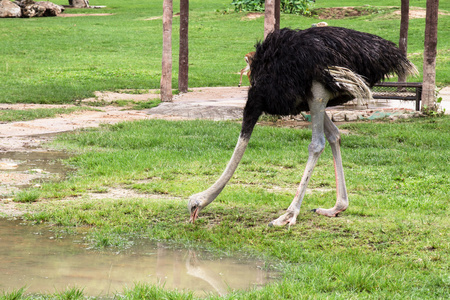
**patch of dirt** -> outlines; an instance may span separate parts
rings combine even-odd
[[[424,8],[419,8],[415,7],[417,8],[410,9],[409,14],[409,18],[412,19],[422,18],[426,18],[426,9]],[[437,13],[440,15],[450,15],[450,13],[449,12],[445,12],[441,11]],[[401,11],[399,10],[392,12],[396,15],[401,15]]]
[[[57,16],[62,17],[76,17],[93,16],[108,16],[113,15],[115,14],[109,13],[101,13],[85,14],[69,14],[63,13]]]
[[[10,200],[0,199],[0,217],[3,217],[14,218],[22,216],[29,211],[23,208],[21,204],[13,202]]]
[[[246,14],[246,16],[242,17],[242,20],[252,20],[257,19],[264,16],[264,14],[262,13],[253,12]]]
[[[117,188],[108,188],[105,192],[97,193],[93,192],[87,193],[82,196],[92,200],[115,199],[128,199],[132,198],[139,199],[155,199],[176,200],[180,200],[180,198],[174,197],[170,197],[158,194],[139,193],[134,190],[125,188],[115,187]],[[71,198],[66,198],[66,200],[76,199],[76,197],[69,197]]]
[[[155,20],[159,20],[161,19],[162,21],[163,16],[156,16],[152,17],[144,19],[144,20],[148,21]],[[177,13],[173,14],[173,17],[179,17],[180,15],[180,13]]]
[[[392,7],[384,7],[362,6],[357,7],[341,7],[321,8],[313,9],[312,14],[316,16],[320,19],[341,19],[349,17],[355,17],[368,15],[372,14],[376,14],[386,9],[392,9]],[[410,8],[409,16],[411,19],[420,18],[426,18],[426,9],[418,7],[413,7],[415,8]],[[400,16],[402,11],[396,10],[392,14]],[[441,15],[449,15],[450,13],[441,11],[438,13]]]
[[[372,14],[373,12],[367,9],[365,9],[361,7],[333,7],[329,8],[319,8],[312,10],[312,14],[317,16],[320,19],[341,19],[349,17],[353,17]]]

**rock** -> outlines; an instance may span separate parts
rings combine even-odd
[[[358,119],[358,115],[357,113],[349,112],[350,113],[346,113],[345,116],[345,120],[348,121],[357,121]]]
[[[16,17],[20,17],[22,16],[21,7],[16,4],[8,0],[0,0],[0,18],[6,18],[10,17],[11,18]]]
[[[60,14],[60,13],[64,11],[64,7],[53,3],[48,1],[43,1],[35,2],[32,0],[16,0],[14,3],[18,5],[21,9],[22,13],[22,17],[26,17],[30,18],[33,17],[52,16],[56,16]]]
[[[46,8],[42,6],[37,4],[32,0],[18,0],[14,2],[14,3],[21,7],[22,13],[22,17],[29,17],[27,18],[35,17],[39,17],[43,16],[46,10]]]
[[[345,121],[345,112],[337,112],[333,114],[333,118],[332,121],[337,122],[341,122]]]
[[[36,4],[42,6],[46,8],[45,13],[44,11],[44,16],[57,16],[63,12],[64,11],[64,7],[53,3],[48,1],[38,1],[40,2],[36,2]]]
[[[76,8],[84,8],[89,7],[89,1],[87,0],[69,0],[69,5]]]
[[[45,11],[46,11],[45,7],[35,4],[31,4],[33,5],[27,5],[22,11],[22,16],[25,17],[31,18],[32,17],[40,17],[44,16]]]

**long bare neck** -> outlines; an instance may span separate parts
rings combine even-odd
[[[243,156],[247,146],[249,142],[249,138],[245,138],[241,135],[234,150],[233,154],[226,168],[220,177],[211,187],[204,191],[207,201],[206,205],[212,202],[220,193],[231,178],[240,162]]]

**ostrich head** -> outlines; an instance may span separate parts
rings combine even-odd
[[[207,195],[203,192],[199,193],[191,196],[188,203],[188,209],[190,213],[190,218],[189,222],[190,222],[194,223],[195,221],[198,217],[200,210],[202,209],[209,204],[212,200],[208,202],[208,198]]]

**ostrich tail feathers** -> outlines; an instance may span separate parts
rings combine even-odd
[[[404,70],[403,75],[408,76],[413,76],[415,77],[419,75],[419,72],[417,68],[414,64],[407,60],[407,61],[402,64],[402,69]],[[397,74],[400,75],[402,74]]]
[[[347,92],[354,97],[358,99],[372,99],[372,94],[371,90],[366,81],[363,77],[353,72],[349,69],[344,67],[334,66],[328,68],[328,73],[332,76],[334,80],[334,84],[340,89]]]

